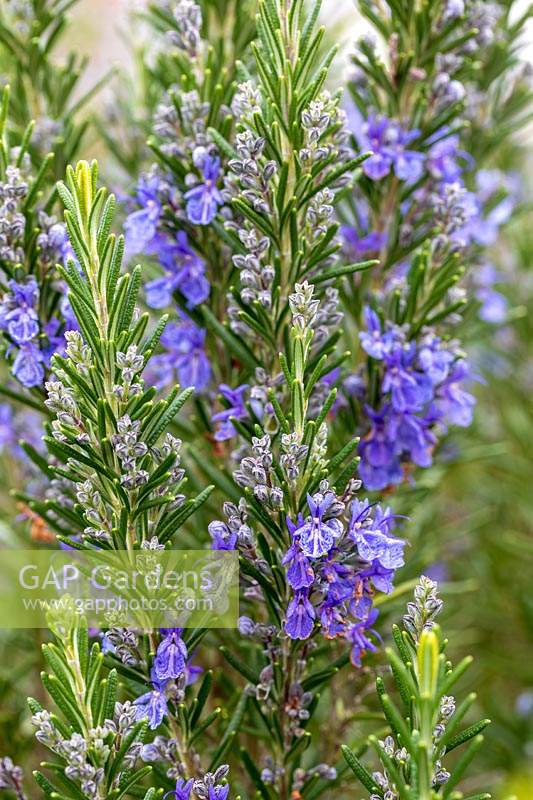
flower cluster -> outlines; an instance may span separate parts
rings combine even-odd
[[[117,154],[134,194],[125,201],[124,237],[111,232],[117,200],[98,184],[98,166],[82,161],[45,197],[48,162],[30,179],[37,150],[69,126],[38,119],[39,143],[26,153],[31,131],[14,136],[18,149],[9,150],[9,128],[0,130],[0,329],[14,375],[27,389],[22,400],[47,416],[43,431],[19,447],[43,477],[14,495],[60,547],[154,559],[170,547],[212,548],[217,562],[237,562],[241,609],[236,635],[210,635],[177,619],[129,627],[119,612],[107,613],[102,630],[91,629],[75,608],[57,610],[48,617],[55,640],[45,643],[43,683],[57,713],[30,701],[37,740],[55,755],[35,776],[47,796],[95,800],[127,794],[153,800],[160,794],[179,800],[228,800],[227,760],[244,767],[235,789],[266,798],[316,798],[340,791],[336,740],[314,736],[352,718],[349,704],[364,704],[372,665],[380,660],[381,624],[409,579],[394,593],[410,532],[397,533],[399,514],[370,492],[396,489],[415,467],[429,467],[448,426],[466,427],[472,420],[471,369],[455,332],[472,297],[484,319],[501,320],[506,310],[494,287],[501,276],[484,257],[519,202],[513,179],[485,166],[474,140],[484,121],[486,152],[495,152],[488,131],[497,108],[505,116],[505,91],[477,96],[473,90],[504,26],[499,7],[473,0],[444,0],[421,4],[360,2],[360,9],[383,39],[381,49],[367,36],[357,46],[348,94],[325,88],[334,51],[324,52],[318,2],[226,0],[202,6],[193,0],[155,0],[142,16],[154,31],[143,66],[147,108],[133,112],[147,124],[131,134],[151,149]],[[397,710],[378,664],[378,699],[388,726],[386,739],[370,738],[381,766],[370,774],[350,751],[348,761],[374,800],[455,792],[456,782],[443,757],[461,742],[452,736],[458,713],[450,689],[456,674],[448,667],[435,618],[441,607],[434,582],[422,577],[401,630],[392,629],[398,655],[385,648],[404,708]],[[8,406],[0,406],[0,451],[12,448],[21,426]],[[0,785],[21,796],[21,772],[9,759],[1,759]],[[397,490],[392,507],[406,513],[420,493]],[[493,67],[513,61],[513,50],[504,46]],[[47,47],[30,49],[40,71]],[[147,262],[123,273],[123,257]],[[42,81],[61,102],[61,83]],[[60,200],[65,208],[65,227],[53,215]],[[101,130],[115,155],[121,148],[107,130]],[[328,708],[322,700],[338,688],[341,696]],[[330,683],[351,662],[350,679]],[[460,286],[466,267],[484,265]],[[6,39],[0,9],[0,50]]]
[[[449,425],[469,426],[475,401],[466,388],[473,375],[452,329],[463,322],[463,312],[475,291],[482,320],[505,320],[506,300],[492,286],[501,277],[487,266],[484,250],[496,242],[501,227],[508,222],[520,198],[514,179],[497,170],[484,168],[469,137],[470,125],[478,125],[485,112],[475,103],[472,64],[473,53],[486,57],[497,34],[486,21],[499,22],[501,11],[495,4],[486,15],[475,2],[439,3],[427,21],[427,41],[415,45],[416,35],[407,30],[398,8],[367,15],[373,26],[386,43],[386,59],[381,59],[377,42],[369,35],[360,40],[353,57],[354,69],[347,112],[354,143],[373,154],[362,163],[363,178],[340,213],[346,257],[377,256],[381,263],[372,280],[361,279],[350,291],[352,302],[344,307],[354,316],[364,351],[370,356],[366,372],[360,366],[342,375],[344,399],[349,407],[357,406],[362,478],[368,490],[399,484],[416,467],[430,467],[434,451]],[[405,74],[399,53],[417,53]],[[469,265],[465,283],[471,292],[459,286]]]
[[[29,198],[35,195],[35,178],[31,177],[32,167],[28,153],[15,148],[10,151],[10,156],[19,166],[8,165],[5,169],[5,178],[0,183],[0,266],[9,279],[0,278],[4,290],[0,302],[0,328],[7,343],[6,356],[12,360],[12,374],[26,389],[42,385],[53,353],[63,351],[65,344],[64,333],[66,329],[78,327],[70,306],[64,295],[64,288],[55,271],[56,264],[63,263],[67,257],[72,255],[65,226],[39,207],[28,205]],[[50,289],[58,296],[53,312],[49,315],[42,294],[46,297]]]
[[[8,284],[9,290],[3,297],[0,304],[0,328],[6,332],[17,349],[13,365],[13,375],[23,386],[30,387],[40,385],[44,377],[43,355],[37,341],[40,330],[38,311],[39,289],[35,278],[30,276],[24,283],[19,283],[12,279]]]
[[[406,130],[395,120],[370,115],[365,121],[356,118],[351,120],[352,129],[360,149],[373,153],[363,164],[362,168],[365,175],[373,180],[380,180],[389,175],[392,171],[399,180],[414,183],[422,176],[424,164],[424,155],[420,152],[407,146],[420,137],[420,130]]]
[[[155,172],[142,178],[137,189],[137,198],[142,207],[129,215],[125,222],[126,255],[133,255],[140,252],[155,255],[165,271],[165,275],[146,284],[146,299],[149,306],[156,309],[165,308],[173,304],[173,293],[178,290],[183,296],[189,309],[207,300],[209,294],[209,284],[205,276],[204,262],[189,246],[187,235],[184,231],[180,231],[173,237],[159,230],[158,224],[163,212],[163,197],[170,192],[170,186],[166,180]]]
[[[158,646],[150,675],[152,689],[139,697],[133,702],[136,710],[137,719],[147,719],[150,728],[157,729],[168,712],[168,703],[165,691],[171,682],[183,677],[183,682],[185,686],[186,674],[186,663],[188,656],[187,648],[181,637],[182,629],[162,629],[163,636]]]
[[[381,404],[378,409],[366,407],[370,428],[360,445],[361,464],[360,473],[368,489],[382,489],[403,480],[403,464],[413,463],[421,467],[428,467],[432,462],[432,453],[437,441],[435,430],[449,424],[467,427],[471,422],[475,399],[464,387],[472,377],[467,362],[455,342],[444,342],[432,331],[424,332],[418,340],[409,340],[405,328],[389,323],[383,328],[378,316],[371,308],[365,308],[366,330],[360,332],[361,345],[368,355],[382,366],[380,390]]]
[[[21,205],[28,193],[28,185],[19,168],[9,165],[6,170],[5,180],[0,183],[0,259],[13,265],[20,264],[24,261],[24,254],[22,243],[26,225],[26,219],[21,210]]]
[[[287,569],[287,581],[295,592],[287,610],[285,630],[292,639],[307,639],[318,621],[326,638],[343,637],[350,643],[352,664],[361,666],[361,657],[367,650],[375,651],[375,646],[368,637],[378,613],[372,607],[372,598],[375,590],[387,593],[391,591],[394,572],[404,564],[403,551],[405,541],[390,534],[396,520],[389,510],[363,500],[353,500],[348,508],[324,482],[320,492],[306,498],[310,516],[304,518],[301,514],[297,521],[286,520],[293,542],[282,560]],[[343,520],[348,511],[348,522]]]
[[[165,350],[152,358],[146,376],[146,380],[160,390],[176,382],[185,387],[194,387],[197,392],[202,392],[208,387],[211,377],[211,365],[205,350],[206,332],[183,314],[179,322],[172,321],[166,327],[159,341]]]

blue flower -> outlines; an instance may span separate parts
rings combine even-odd
[[[431,383],[435,386],[441,383],[446,379],[451,365],[454,360],[455,356],[451,350],[443,346],[440,338],[431,333],[429,333],[423,337],[418,345],[416,360],[418,368],[430,379]]]
[[[162,211],[162,204],[160,198],[160,194],[164,184],[161,176],[155,173],[141,176],[136,191],[136,198],[141,208],[129,214],[124,223],[125,241],[125,249],[127,257],[143,252],[148,252],[157,233],[157,227]]]
[[[326,521],[323,517],[335,499],[333,492],[329,492],[324,495],[317,494],[312,497],[308,494],[307,499],[308,506],[311,516],[296,529],[295,533],[299,538],[302,551],[305,555],[311,558],[318,558],[328,553],[342,532],[342,524],[337,518],[331,518]]]
[[[374,517],[371,521],[369,514],[371,507],[368,501],[364,501],[367,505],[361,509],[361,501],[354,501],[351,506],[352,514],[349,526],[349,533],[356,545],[359,555],[364,561],[373,562],[378,562],[380,566],[387,570],[395,570],[404,565],[403,551],[406,541],[389,535],[389,527],[393,517],[385,515],[378,506]]]
[[[459,149],[459,137],[456,135],[444,135],[447,129],[441,128],[428,142],[434,141],[428,151],[427,167],[431,177],[440,182],[445,183],[452,183],[461,179],[464,167],[457,159],[461,159],[467,167],[473,166],[473,159],[464,151]]]
[[[149,375],[153,384],[159,389],[175,382],[175,372],[180,384],[185,387],[192,386],[199,392],[205,389],[211,379],[211,366],[204,348],[206,331],[200,328],[189,319],[185,318],[179,323],[173,322],[168,324],[159,342],[165,347],[166,352],[152,358],[149,363]]]
[[[11,406],[7,403],[2,403],[0,406],[0,452],[3,452],[6,447],[10,449],[15,446],[16,440],[13,424],[13,412]]]
[[[207,800],[226,800],[228,796],[230,787],[229,788],[229,784],[222,784],[224,785],[208,786],[208,795]]]
[[[359,336],[363,349],[372,357],[378,360],[381,360],[390,347],[391,341],[390,333],[383,334],[381,324],[378,315],[369,307],[364,307],[363,316],[366,329],[359,332]]]
[[[449,376],[439,388],[435,402],[436,409],[448,422],[461,427],[466,427],[471,424],[473,416],[473,409],[476,403],[474,396],[463,388],[463,383],[472,379],[468,363],[463,358],[455,363]]]
[[[508,311],[508,302],[505,296],[496,290],[488,288],[479,288],[476,293],[476,297],[480,303],[479,316],[484,322],[495,325],[503,323],[507,319]]]
[[[423,153],[411,149],[407,146],[421,134],[418,130],[405,130],[397,121],[371,114],[365,121],[357,110],[351,114],[355,136],[361,149],[372,151],[372,155],[362,163],[363,173],[372,180],[378,181],[383,179],[393,171],[399,179],[414,184],[422,175],[424,167],[425,157]]]
[[[39,300],[39,290],[35,277],[29,276],[23,284],[12,279],[7,283],[11,291],[5,294],[0,304],[0,328],[5,330],[17,345],[27,344],[39,333],[39,320],[36,308]]]
[[[207,800],[226,800],[228,796],[230,788],[228,784],[220,784],[218,785],[212,785],[208,786],[208,791]]]
[[[518,191],[514,179],[498,170],[480,170],[476,177],[476,195],[472,194],[470,210],[465,227],[457,234],[468,242],[472,241],[484,247],[495,244],[501,227],[508,222],[515,207],[518,199]],[[508,193],[499,200],[498,195],[504,189]]]
[[[173,303],[173,292],[179,290],[187,300],[187,306],[191,308],[205,301],[209,297],[210,286],[205,274],[205,265],[203,261],[189,246],[186,233],[181,231],[177,234],[175,242],[164,236],[157,236],[153,244],[153,250],[166,270],[165,275],[146,284],[146,300],[148,305],[153,308],[165,308]]]
[[[220,424],[214,435],[215,440],[220,441],[224,441],[234,436],[236,432],[231,420],[231,416],[238,420],[244,419],[249,415],[244,404],[244,394],[249,388],[248,384],[243,384],[233,389],[226,384],[222,384],[218,387],[220,392],[229,405],[224,410],[213,415],[212,421]]]
[[[431,382],[423,372],[415,372],[412,367],[416,352],[416,345],[413,341],[409,346],[398,343],[385,356],[386,369],[384,375],[381,388],[383,393],[390,393],[392,406],[395,411],[402,412],[409,410],[419,410],[432,399],[433,393]]]
[[[371,633],[379,639],[379,634],[371,627],[378,615],[377,609],[373,609],[370,613],[367,618],[352,624],[346,632],[346,638],[351,644],[351,651],[350,655],[351,661],[354,666],[360,667],[362,657],[367,651],[376,652],[377,648],[368,637],[367,632]]]
[[[354,227],[346,225],[341,225],[341,234],[344,241],[345,250],[349,253],[351,258],[356,259],[378,253],[385,245],[387,241],[387,236],[384,232],[374,231],[366,233],[359,233]]]
[[[43,363],[44,359],[43,354],[37,344],[30,342],[21,346],[15,358],[13,365],[13,374],[22,385],[29,388],[42,384],[45,374]]]
[[[390,438],[387,426],[388,413],[390,406],[386,404],[380,411],[375,411],[367,406],[364,407],[371,424],[370,430],[359,445],[359,454],[361,458],[360,471],[361,478],[368,489],[382,489],[391,484],[399,483],[403,478],[403,473],[398,455],[396,454],[394,442]]]
[[[298,527],[305,523],[301,515],[300,515],[297,526],[287,517],[287,525],[293,537],[293,542],[282,560],[283,565],[290,565],[287,570],[287,579],[292,588],[296,590],[309,587],[313,584],[314,578],[314,572],[308,559],[301,549],[300,538],[297,533]]]
[[[163,629],[164,637],[158,646],[154,661],[153,672],[158,681],[165,681],[176,678],[184,673],[188,654],[186,646],[181,636],[182,632],[182,628],[174,628],[172,629]]]
[[[216,520],[208,524],[208,531],[212,539],[212,550],[235,550],[238,537],[236,532],[231,532],[225,522]]]
[[[298,591],[290,602],[287,610],[287,614],[284,629],[291,639],[307,639],[311,634],[313,629],[316,616],[315,610],[311,604],[305,591]]]
[[[394,452],[400,456],[407,455],[410,460],[421,467],[429,467],[432,462],[432,451],[436,443],[436,438],[429,426],[432,421],[431,416],[423,417],[407,412],[391,414],[388,420],[387,429],[390,440],[394,442]]]
[[[155,201],[149,201],[146,207],[131,213],[126,219],[124,223],[125,241],[125,247],[127,255],[139,253],[146,251],[156,234],[161,208],[160,204]]]
[[[195,160],[200,167],[204,181],[186,192],[183,198],[187,201],[186,208],[188,219],[194,224],[207,225],[212,221],[218,210],[218,206],[222,204],[223,200],[222,196],[216,185],[220,171],[220,158],[203,152],[195,156]]]
[[[344,634],[346,627],[345,615],[342,608],[336,602],[332,602],[327,599],[321,605],[319,610],[320,614],[320,622],[323,633],[328,638],[334,638]]]
[[[192,778],[187,781],[183,778],[179,777],[176,782],[175,788],[164,795],[164,799],[165,798],[172,796],[177,800],[189,800],[192,789],[194,782]]]
[[[367,570],[363,571],[359,576],[365,581],[370,581],[376,590],[388,594],[393,591],[393,580],[396,570],[384,568],[378,561],[374,561]]]
[[[165,694],[165,689],[166,681],[160,681],[157,677],[152,667],[151,676],[151,682],[153,689],[134,700],[133,703],[136,707],[136,720],[142,720],[147,719],[151,729],[156,729],[161,723],[163,719],[168,713],[168,706]]]

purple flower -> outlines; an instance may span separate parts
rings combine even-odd
[[[186,686],[190,686],[196,682],[198,678],[204,671],[203,667],[191,663],[194,656],[194,653],[193,653],[186,664],[185,668],[186,682]]]
[[[387,427],[387,419],[390,406],[386,405],[379,411],[375,411],[369,407],[364,406],[371,423],[370,431],[361,442],[359,446],[359,454],[361,458],[360,471],[361,477],[367,489],[382,489],[391,484],[399,483],[404,478],[399,458],[396,453],[394,442],[390,439]]]
[[[469,167],[473,166],[473,161],[467,153],[459,149],[459,137],[455,135],[448,135],[441,139],[444,129],[440,129],[431,139],[440,138],[430,148],[428,152],[427,168],[431,176],[437,181],[444,183],[452,183],[460,180],[463,172],[463,167],[458,161],[459,158],[466,162]]]
[[[353,501],[352,506],[352,515],[349,526],[349,533],[356,545],[360,558],[369,562],[378,562],[385,570],[396,570],[404,564],[403,553],[405,541],[396,537],[390,536],[388,530],[392,518],[383,515],[378,506],[379,512],[370,525],[365,524],[369,519],[370,504],[361,510],[360,501]]]
[[[221,384],[218,389],[229,405],[224,410],[213,415],[212,421],[221,424],[214,435],[215,441],[224,441],[234,436],[236,432],[231,420],[231,416],[240,421],[248,416],[244,403],[244,394],[249,388],[248,384],[243,384],[233,389],[225,384]]]
[[[423,173],[425,158],[424,154],[407,148],[406,145],[410,144],[413,140],[417,139],[420,134],[419,130],[406,131],[399,126],[397,127],[397,141],[395,146],[394,165],[394,170],[397,177],[409,183],[416,183],[421,177]]]
[[[351,644],[351,661],[354,666],[360,667],[362,657],[367,651],[376,652],[377,648],[368,637],[367,632],[371,633],[379,638],[379,636],[375,630],[371,628],[378,615],[377,609],[373,609],[366,619],[353,623],[346,632],[346,638]]]
[[[473,408],[476,402],[474,396],[465,390],[461,384],[472,379],[468,364],[464,359],[460,359],[454,365],[450,375],[443,384],[439,387],[435,405],[438,411],[448,422],[461,427],[466,427],[471,424],[473,416]]]
[[[166,269],[165,275],[146,284],[146,303],[153,308],[165,308],[173,303],[172,293],[178,289],[187,300],[187,306],[191,308],[205,301],[209,295],[210,288],[209,283],[205,275],[205,266],[203,261],[189,246],[186,233],[179,231],[174,242],[166,237],[156,237],[153,251],[158,256],[161,263]]]
[[[162,211],[162,204],[160,198],[161,191],[164,186],[163,180],[159,174],[142,175],[139,181],[136,192],[136,198],[141,208],[129,214],[124,223],[125,239],[125,250],[128,257],[140,252],[149,252],[157,233],[157,227]]]
[[[173,796],[177,800],[189,800],[192,789],[194,783],[194,779],[192,778],[185,782],[185,778],[179,777],[176,782],[175,788],[164,795],[164,799],[168,797]]]
[[[492,324],[502,324],[507,318],[508,306],[508,302],[504,295],[493,289],[485,288],[481,288],[476,291],[476,296],[481,305],[479,311],[479,317],[485,322]]]
[[[320,616],[320,624],[324,636],[331,639],[344,634],[346,625],[343,609],[338,607],[335,603],[326,602],[322,603],[319,610]]]
[[[13,365],[13,374],[22,385],[29,388],[42,384],[45,374],[43,363],[44,358],[42,352],[34,342],[30,342],[21,346],[15,358]]]
[[[326,590],[325,601],[326,605],[332,605],[339,606],[345,601],[351,598],[354,592],[354,572],[351,566],[330,560],[328,560],[321,566],[320,575],[326,586]]]
[[[11,449],[16,444],[16,438],[13,423],[13,412],[11,406],[5,402],[0,405],[0,453],[6,448]]]
[[[512,176],[506,175],[499,170],[480,170],[476,176],[477,190],[480,208],[489,208],[487,213],[480,212],[479,217],[471,220],[472,238],[479,244],[486,247],[492,245],[496,242],[500,228],[509,221],[517,202],[520,183],[515,182]],[[494,204],[494,197],[503,189],[507,191],[507,195]]]
[[[156,201],[149,201],[146,207],[139,209],[128,216],[124,222],[125,242],[125,249],[127,254],[136,254],[145,251],[155,236],[161,211],[161,205]]]
[[[387,242],[387,235],[383,232],[373,231],[363,235],[359,235],[355,228],[347,225],[341,225],[341,234],[344,240],[345,248],[350,254],[355,259],[373,254],[378,253]]]
[[[331,518],[326,521],[323,517],[335,499],[333,492],[329,492],[324,495],[317,494],[313,497],[307,495],[307,503],[311,516],[296,529],[295,533],[299,538],[302,551],[305,555],[311,558],[318,558],[327,554],[342,533],[342,523],[337,519]]]
[[[368,306],[364,308],[363,315],[366,330],[360,331],[359,336],[363,349],[372,357],[378,360],[382,359],[389,348],[391,343],[391,338],[390,333],[384,334],[382,331],[381,324],[378,315]]]
[[[293,544],[286,554],[282,561],[284,565],[288,563],[290,564],[287,570],[287,580],[294,590],[310,587],[314,580],[314,572],[307,558],[300,548],[298,544]]]
[[[474,274],[474,282],[477,288],[476,296],[480,304],[479,315],[482,320],[491,324],[500,324],[507,319],[508,302],[504,295],[494,288],[495,284],[503,282],[506,278],[490,263],[486,263],[477,268]]]
[[[39,332],[39,320],[36,308],[39,300],[39,290],[35,277],[29,276],[23,284],[12,279],[7,283],[11,291],[5,294],[0,304],[0,328],[6,331],[17,345],[22,345],[31,341]]]
[[[362,133],[357,137],[361,148],[371,150],[372,154],[363,164],[363,170],[366,175],[373,180],[380,180],[387,176],[390,172],[393,164],[393,160],[391,151],[387,144],[387,136],[389,129],[389,120],[383,117],[370,116],[367,121],[363,126]]]
[[[291,639],[307,639],[311,634],[313,629],[316,616],[315,610],[311,604],[305,591],[298,591],[289,604],[284,629]]]
[[[412,183],[418,181],[423,172],[425,157],[422,153],[409,149],[408,145],[420,135],[418,130],[406,131],[397,121],[381,116],[370,115],[366,121],[361,120],[356,123],[355,135],[362,150],[372,150],[372,155],[362,163],[363,172],[372,180],[382,180],[393,170],[399,179]]]
[[[368,569],[361,573],[361,578],[368,581],[371,581],[375,589],[388,595],[393,589],[393,581],[395,570],[383,567],[378,561],[374,561]]]
[[[187,202],[186,209],[189,220],[194,224],[207,225],[212,221],[218,210],[218,206],[222,204],[223,200],[222,196],[216,185],[220,171],[220,157],[202,153],[200,159],[200,166],[204,181],[186,192],[184,197]]]
[[[297,526],[287,517],[287,525],[293,537],[293,542],[282,560],[283,565],[289,564],[287,571],[287,579],[292,588],[296,590],[310,587],[314,580],[314,572],[308,559],[301,549],[300,538],[297,532],[300,526],[304,524],[302,516],[300,514]]]
[[[212,550],[235,550],[238,537],[237,533],[230,530],[224,521],[217,521],[210,522],[208,526],[208,531],[212,539]]]
[[[388,421],[387,429],[390,440],[395,443],[395,452],[399,455],[407,454],[414,463],[422,467],[429,467],[432,462],[431,452],[436,443],[436,438],[429,428],[430,419],[423,418],[409,412],[391,414]]]
[[[451,365],[455,357],[451,350],[442,345],[440,338],[430,333],[425,336],[419,344],[416,359],[418,368],[430,379],[431,383],[435,386],[443,382],[447,376]]]
[[[160,340],[161,344],[166,348],[166,352],[152,358],[149,365],[152,383],[159,389],[175,382],[175,372],[180,384],[185,387],[194,386],[197,392],[201,392],[208,385],[211,375],[211,366],[204,348],[206,332],[186,317],[179,323],[173,322],[168,324]]]
[[[158,681],[165,681],[179,677],[185,670],[186,661],[188,656],[186,645],[181,637],[182,631],[181,627],[171,629],[163,629],[164,637],[158,646],[154,661],[153,672]]]
[[[372,223],[373,224],[369,207],[366,202],[358,198],[354,198],[353,203],[353,208],[355,220],[355,226],[341,225],[341,233],[348,256],[356,260],[363,256],[369,255],[380,251],[387,241],[387,235],[384,231],[380,232],[371,230]]]
[[[230,788],[228,784],[227,784],[213,786],[211,784],[208,788],[208,795],[207,800],[225,800],[228,796]]]
[[[101,649],[103,654],[112,654],[116,653],[116,646],[111,642],[107,633],[103,633],[101,640]],[[60,543],[61,549],[71,550],[73,548],[65,543]]]
[[[386,356],[386,366],[381,389],[384,394],[390,392],[392,406],[395,411],[402,412],[408,410],[420,410],[424,404],[431,400],[433,392],[430,380],[424,373],[413,372],[412,365],[416,351],[416,346],[414,342],[408,347],[401,344],[396,345]]]
[[[151,675],[151,681],[153,689],[134,700],[133,703],[136,707],[136,716],[137,720],[147,719],[151,729],[156,729],[161,723],[163,719],[168,713],[168,706],[166,697],[164,692],[166,681],[160,681],[155,674],[154,668],[152,668]]]

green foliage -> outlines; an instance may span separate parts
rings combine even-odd
[[[51,775],[49,780],[39,769],[34,772],[35,779],[46,798],[62,797],[75,800],[95,796],[118,800],[126,794],[147,798],[161,797],[162,790],[141,789],[144,779],[150,776],[153,767],[145,766],[133,769],[139,749],[145,740],[147,727],[145,722],[135,722],[135,716],[127,706],[116,705],[117,697],[116,673],[112,671],[105,678],[102,672],[104,657],[97,642],[89,649],[87,625],[84,619],[72,609],[50,613],[49,626],[55,637],[55,641],[42,646],[47,670],[42,673],[43,684],[58,710],[58,714],[48,712],[32,697],[28,701],[39,741],[52,750],[57,760],[43,763],[42,767]]]
[[[27,145],[33,161],[37,164],[51,151],[55,152],[54,169],[56,179],[63,178],[67,164],[75,159],[89,126],[88,104],[108,79],[107,75],[88,89],[80,90],[80,84],[89,60],[71,50],[63,60],[58,53],[61,49],[61,40],[68,28],[68,13],[77,0],[29,0],[23,3],[3,2],[0,6],[0,63],[3,74],[12,87],[12,125],[21,135],[31,123],[35,128],[32,141]]]
[[[80,265],[70,258],[60,272],[68,287],[68,296],[82,333],[68,332],[66,356],[53,356],[54,381],[47,383],[47,407],[58,416],[47,428],[44,440],[55,463],[47,464],[29,447],[27,451],[49,480],[60,482],[62,499],[38,500],[20,492],[19,496],[72,545],[78,536],[102,547],[135,549],[156,535],[164,543],[208,496],[209,489],[187,502],[181,493],[185,472],[179,468],[181,442],[165,431],[192,392],[175,387],[166,398],[154,402],[153,391],[144,389],[141,374],[158,340],[145,333],[149,316],[138,313],[137,302],[140,285],[140,267],[121,275],[123,237],[110,233],[116,200],[103,188],[97,189],[97,165],[80,162],[75,169],[68,168],[66,183],[59,184],[58,191],[66,209],[65,218],[72,245]]]
[[[370,772],[349,746],[343,744],[342,751],[346,762],[374,800],[390,796],[405,800],[460,800],[488,800],[491,795],[484,793],[466,795],[456,790],[483,741],[481,733],[490,721],[482,720],[464,727],[463,720],[477,698],[473,692],[457,705],[450,692],[469,666],[472,659],[467,657],[454,668],[445,655],[447,642],[442,636],[440,629],[432,620],[435,612],[427,602],[428,580],[423,578],[417,591],[403,630],[395,626],[392,631],[396,649],[386,649],[397,699],[391,697],[382,678],[377,677],[376,688],[383,715],[390,732],[383,742],[373,735],[368,740],[381,765],[381,772]],[[468,745],[458,759],[448,766],[447,754],[464,745]]]

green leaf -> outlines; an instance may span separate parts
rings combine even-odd
[[[243,692],[240,697],[232,715],[226,727],[224,734],[220,743],[213,754],[209,768],[209,771],[215,770],[217,766],[221,764],[226,753],[232,744],[240,727],[246,708],[248,700],[248,695]]]
[[[371,793],[375,793],[378,788],[370,773],[366,769],[362,763],[351,749],[346,745],[341,745],[342,754],[347,763],[363,786]]]
[[[241,660],[236,656],[225,646],[221,646],[219,650],[224,657],[228,662],[232,666],[242,675],[255,686],[259,683],[260,679],[259,674],[254,671],[249,665]]]
[[[186,389],[176,396],[169,405],[167,410],[163,414],[156,424],[148,427],[144,433],[146,442],[149,447],[153,446],[186,402],[194,393],[194,386]]]
[[[260,365],[255,356],[245,343],[226,327],[220,323],[212,313],[206,306],[202,306],[201,311],[206,327],[210,328],[216,336],[219,336],[222,341],[240,362],[251,370],[255,370]]]
[[[309,282],[315,285],[346,275],[366,270],[379,264],[379,260],[373,260],[330,268],[318,273],[316,276],[309,278]]]
[[[489,719],[485,719],[473,724],[451,739],[446,746],[446,753],[465,743],[480,733],[490,724],[491,720]]]
[[[197,695],[193,703],[192,713],[190,715],[190,726],[193,730],[198,721],[209,696],[210,691],[213,681],[213,674],[212,670],[208,670],[204,676]]]

